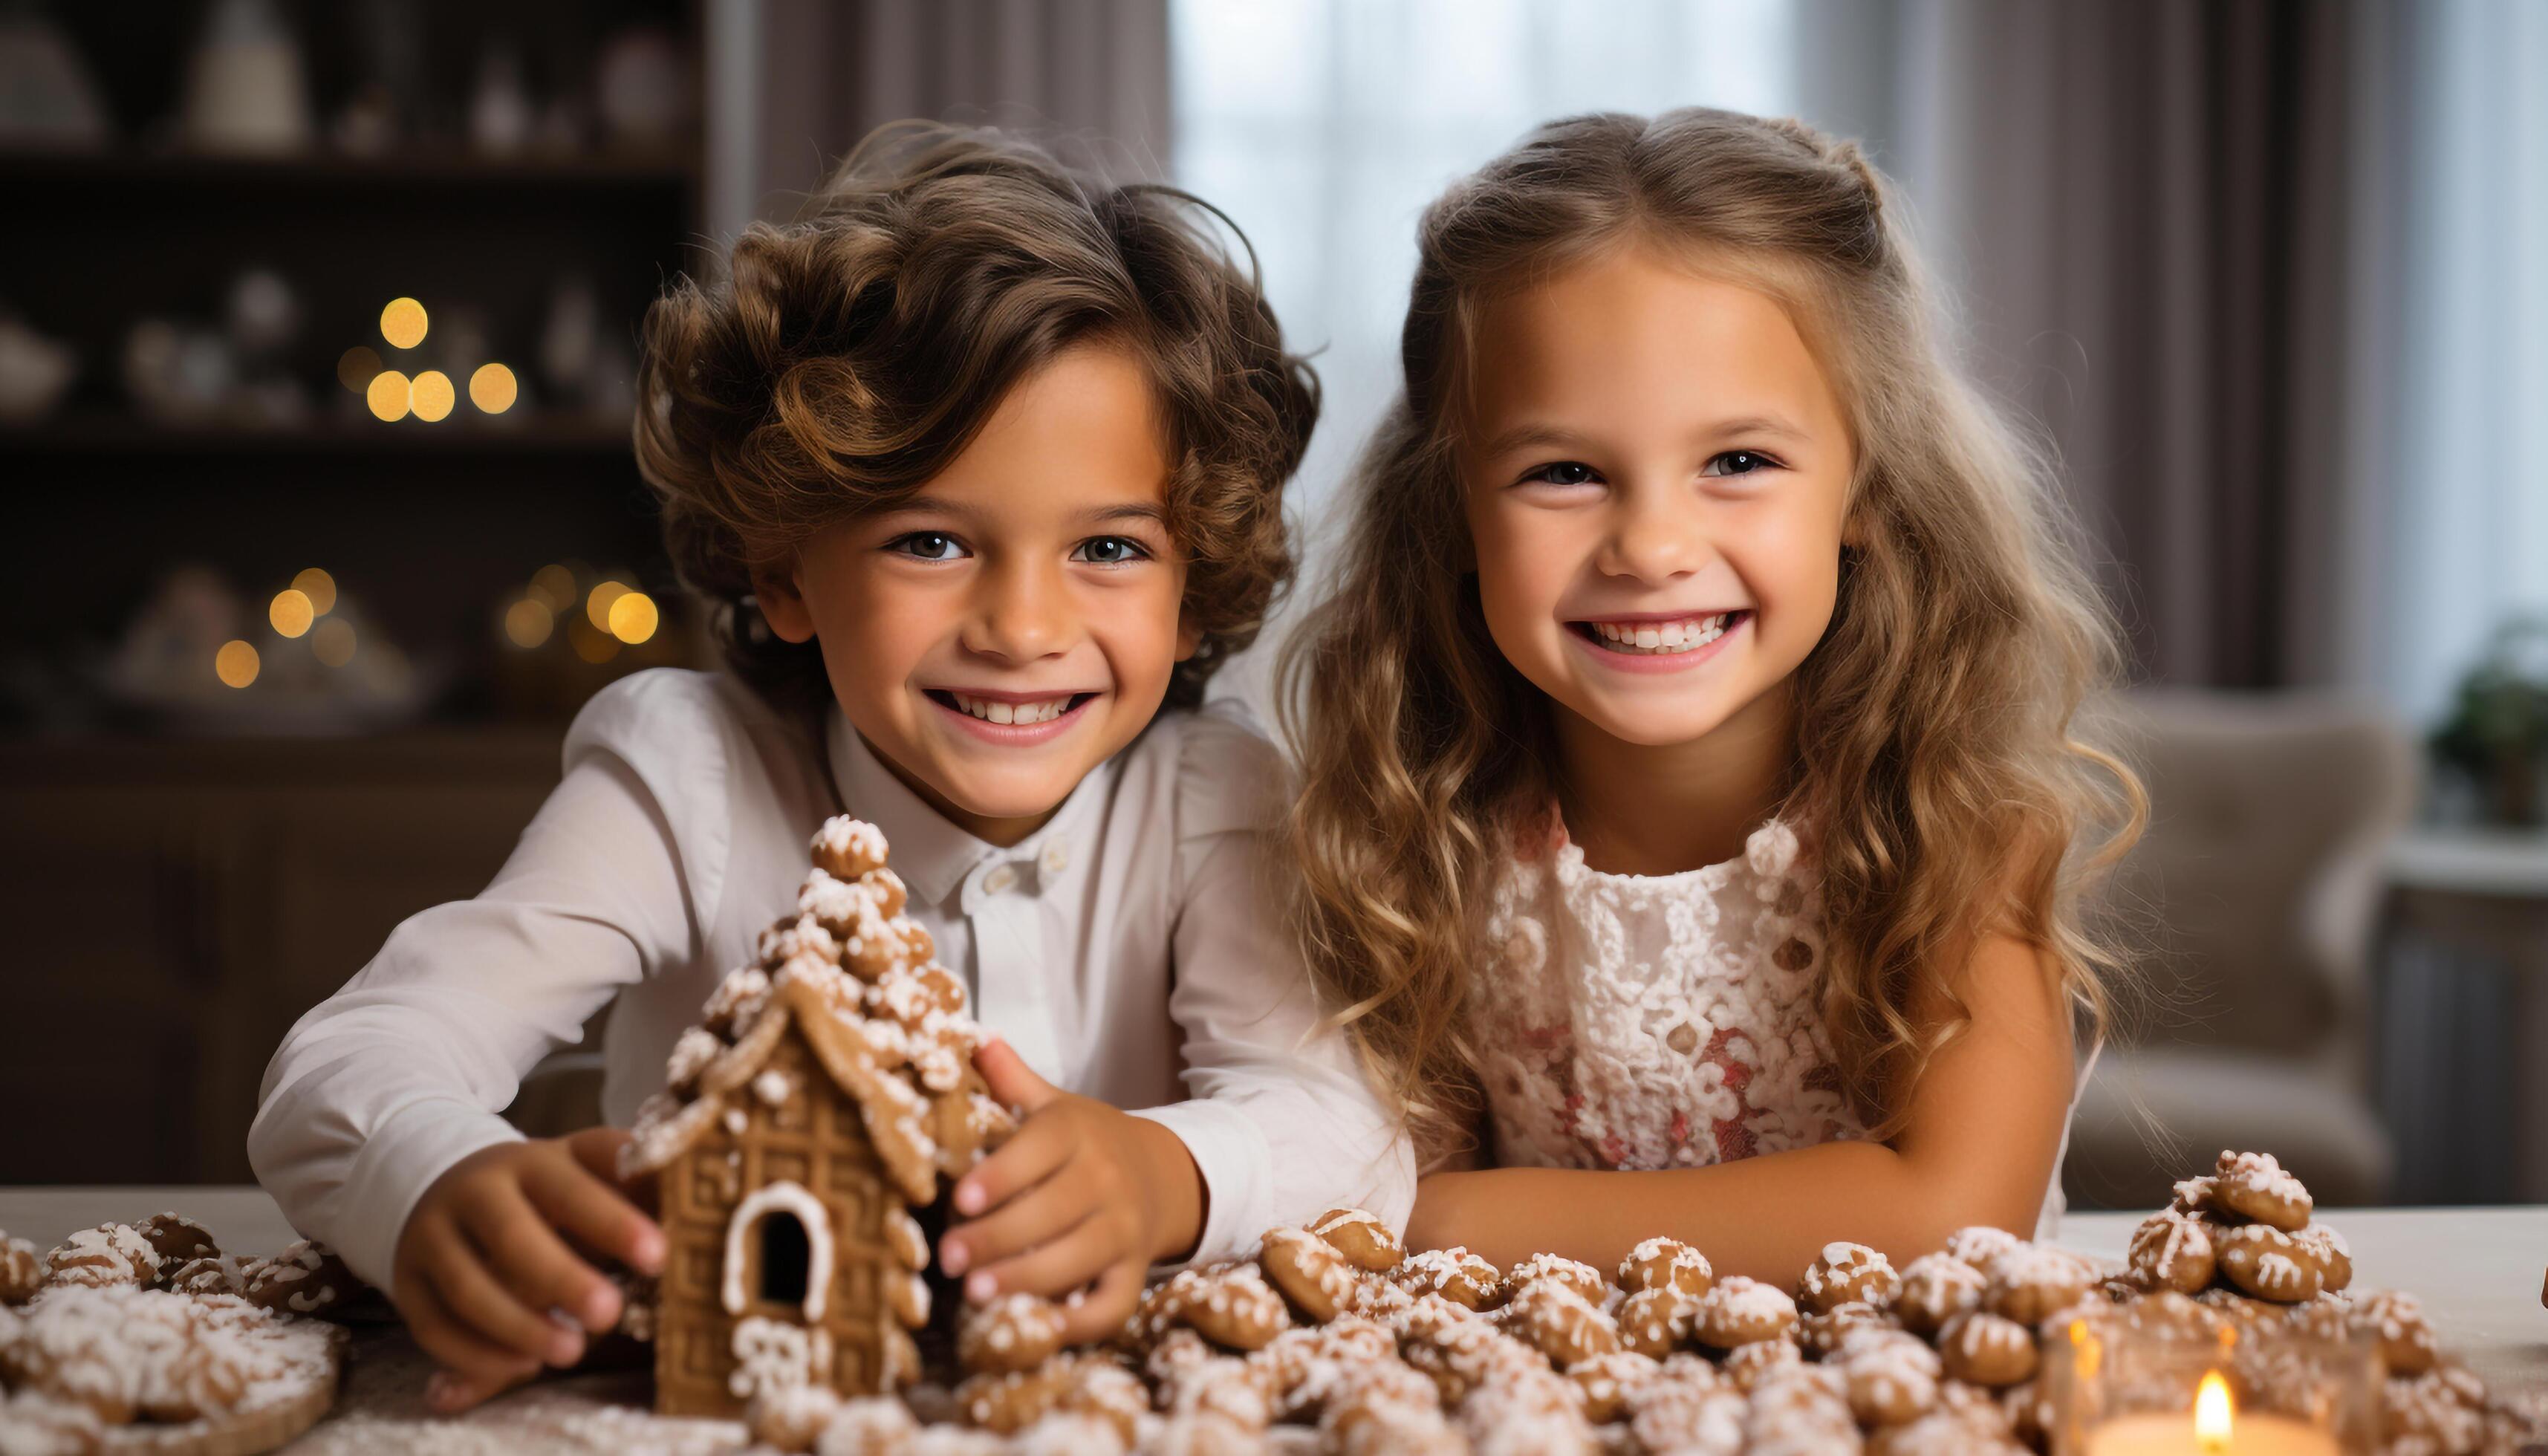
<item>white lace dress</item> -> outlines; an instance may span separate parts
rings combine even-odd
[[[1789,826],[1774,819],[1750,835],[1741,858],[1675,874],[1639,877],[1591,869],[1553,812],[1511,859],[1491,902],[1487,943],[1492,960],[1473,981],[1471,1023],[1499,1164],[1604,1169],[1695,1167],[1866,1135],[1845,1096],[1818,1010],[1823,948],[1818,885]],[[2057,1164],[2042,1227],[2049,1228],[2060,1213]]]
[[[1487,945],[1498,963],[1474,981],[1471,1014],[1500,1163],[1625,1170],[1696,1166],[1865,1135],[1844,1097],[1813,1000],[1822,946],[1817,889],[1799,869],[1796,835],[1774,819],[1751,835],[1742,858],[1668,876],[1623,875],[1592,870],[1551,814],[1547,839],[1520,846],[1491,903]]]

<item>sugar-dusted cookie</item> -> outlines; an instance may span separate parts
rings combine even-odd
[[[1064,1318],[1061,1308],[1047,1299],[1025,1293],[1010,1293],[979,1305],[968,1306],[959,1317],[956,1334],[957,1361],[968,1371],[998,1373],[1019,1371],[1043,1364],[1061,1349]]]
[[[1401,1345],[1405,1364],[1433,1382],[1440,1405],[1453,1408],[1472,1391],[1492,1381],[1512,1378],[1516,1372],[1530,1367],[1547,1368],[1544,1356],[1521,1339],[1485,1320],[1471,1320],[1438,1326],[1406,1338]]]
[[[1517,1263],[1505,1274],[1505,1289],[1517,1294],[1533,1282],[1549,1278],[1564,1283],[1588,1302],[1597,1307],[1605,1303],[1610,1293],[1610,1286],[1599,1271],[1589,1265],[1548,1253],[1540,1253]]]
[[[243,1296],[246,1285],[246,1267],[232,1256],[217,1255],[188,1261],[163,1278],[163,1286],[180,1294]]]
[[[1902,1285],[1892,1310],[1905,1328],[1917,1334],[1932,1335],[1955,1316],[1979,1307],[1988,1283],[1986,1275],[1950,1253],[1939,1252],[1916,1257],[1902,1272]]]
[[[1617,1270],[1619,1287],[1631,1291],[1671,1288],[1693,1297],[1705,1294],[1715,1281],[1711,1264],[1697,1248],[1679,1240],[1660,1236],[1643,1240],[1632,1248]]]
[[[47,1254],[48,1282],[58,1285],[94,1288],[148,1285],[156,1280],[160,1265],[159,1256],[137,1229],[122,1224],[107,1224],[72,1234]]]
[[[0,1233],[0,1305],[19,1305],[31,1300],[42,1287],[46,1273],[46,1265],[30,1241]]]
[[[1845,1343],[1838,1361],[1848,1382],[1848,1400],[1859,1421],[1868,1427],[1905,1424],[1937,1407],[1943,1370],[1938,1354],[1916,1337],[1897,1331],[1869,1329],[1858,1333]]]
[[[1320,1324],[1335,1318],[1351,1300],[1358,1286],[1357,1270],[1335,1246],[1306,1230],[1294,1228],[1277,1228],[1264,1233],[1259,1263],[1267,1281],[1280,1292],[1300,1317]]]
[[[1723,1278],[1701,1300],[1695,1335],[1701,1343],[1726,1351],[1763,1340],[1783,1339],[1797,1326],[1798,1315],[1794,1301],[1783,1291],[1740,1275]]]
[[[1123,1366],[1103,1357],[1087,1356],[1075,1362],[1069,1383],[1055,1407],[1063,1414],[1094,1420],[1111,1429],[1126,1450],[1135,1443],[1140,1421],[1149,1409],[1149,1397],[1139,1378]]]
[[[2151,1290],[2165,1289],[2189,1295],[2211,1284],[2218,1268],[2218,1254],[2210,1223],[2194,1215],[2171,1208],[2162,1210],[2138,1226],[2130,1244],[2129,1259],[2132,1268]]]
[[[2416,1376],[2433,1369],[2438,1357],[2438,1338],[2417,1298],[2398,1291],[2378,1291],[2354,1302],[2350,1309],[2353,1326],[2378,1342],[2386,1369],[2391,1376]]]
[[[1192,1298],[1181,1303],[1176,1318],[1222,1347],[1243,1351],[1259,1348],[1292,1323],[1285,1302],[1266,1281],[1256,1265],[1242,1262],[1206,1275]]]
[[[1624,1348],[1641,1355],[1658,1359],[1693,1338],[1700,1298],[1670,1285],[1640,1289],[1626,1296],[1613,1316]]]
[[[250,1263],[244,1271],[243,1297],[252,1305],[282,1313],[310,1316],[328,1316],[352,1301],[363,1287],[342,1260],[323,1244],[309,1240],[296,1241],[276,1255]]]
[[[1900,1277],[1885,1254],[1866,1244],[1835,1240],[1824,1245],[1817,1258],[1806,1268],[1797,1285],[1796,1302],[1801,1310],[1820,1314],[1840,1304],[1859,1303],[1881,1309],[1889,1306],[1900,1288]]]
[[[2299,1179],[2283,1169],[2270,1153],[2223,1151],[2214,1176],[2213,1202],[2224,1211],[2294,1233],[2310,1224],[2315,1200]]]
[[[2328,1226],[2314,1222],[2292,1235],[2295,1243],[2317,1260],[2321,1271],[2321,1292],[2330,1294],[2342,1292],[2349,1287],[2353,1276],[2353,1266],[2348,1245],[2342,1235]]]
[[[2033,1334],[2023,1324],[1985,1311],[1975,1310],[1954,1317],[1938,1332],[1938,1347],[1945,1375],[1956,1380],[1995,1389],[2012,1385],[2035,1374],[2040,1358]]]
[[[1770,1338],[1750,1342],[1735,1347],[1725,1356],[1721,1369],[1736,1388],[1749,1392],[1755,1390],[1764,1378],[1776,1368],[1802,1362],[1801,1350],[1791,1341],[1779,1338]]]
[[[1058,1404],[1073,1380],[1075,1357],[1057,1356],[1039,1365],[1018,1371],[977,1373],[965,1379],[954,1392],[957,1410],[965,1423],[1003,1435],[1013,1434],[1036,1422]]]
[[[2095,1271],[2085,1260],[2058,1248],[2029,1243],[2010,1248],[1995,1261],[1984,1297],[1984,1308],[2031,1327],[2056,1313],[2070,1308],[2086,1297],[2096,1281]]]
[[[158,1255],[164,1269],[171,1270],[194,1259],[217,1256],[221,1251],[210,1231],[199,1224],[173,1212],[164,1212],[151,1217],[136,1227],[136,1230]]]
[[[885,836],[874,826],[845,813],[828,818],[813,836],[809,847],[813,864],[839,880],[852,881],[886,866],[888,852]]]
[[[755,1394],[746,1405],[743,1419],[754,1442],[783,1453],[810,1453],[840,1412],[844,1402],[836,1391],[822,1384],[799,1384],[769,1387]]]
[[[2239,1290],[2251,1296],[2281,1304],[2293,1304],[2314,1298],[2322,1290],[2322,1274],[2314,1252],[2294,1240],[2293,1236],[2271,1224],[2257,1223],[2227,1229],[2218,1236],[2221,1273]]]
[[[1472,1310],[1488,1309],[1501,1300],[1502,1276],[1495,1266],[1460,1246],[1408,1254],[1391,1272],[1400,1286],[1413,1296],[1433,1293]]]
[[[1375,1215],[1361,1209],[1341,1208],[1325,1211],[1308,1226],[1309,1231],[1335,1246],[1355,1267],[1370,1272],[1385,1272],[1397,1267],[1405,1251],[1397,1233]]]
[[[1943,1250],[1951,1257],[1967,1264],[1987,1275],[1998,1258],[2011,1249],[2022,1245],[2025,1241],[2007,1230],[1993,1226],[1969,1226],[1952,1232]]]
[[[1842,1303],[1827,1310],[1800,1316],[1797,1340],[1808,1354],[1818,1357],[1829,1357],[1837,1353],[1852,1334],[1862,1329],[1902,1331],[1901,1321],[1892,1313],[1860,1303]]]
[[[1626,1412],[1629,1401],[1648,1383],[1660,1377],[1660,1363],[1624,1349],[1591,1357],[1566,1367],[1563,1373],[1582,1389],[1584,1417],[1594,1424],[1606,1424],[1618,1419]]]
[[[1621,1334],[1608,1315],[1579,1292],[1569,1279],[1561,1275],[1536,1278],[1523,1286],[1502,1311],[1503,1329],[1538,1351],[1560,1369],[1598,1355],[1609,1354],[1621,1348]]]

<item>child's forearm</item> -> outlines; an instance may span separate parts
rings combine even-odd
[[[1201,1237],[1208,1210],[1208,1194],[1202,1173],[1183,1139],[1170,1130],[1155,1123],[1136,1118],[1127,1120],[1134,1131],[1145,1170],[1144,1184],[1159,1224],[1150,1263],[1180,1262],[1191,1257]]]
[[[1546,1250],[1609,1271],[1642,1239],[1661,1234],[1691,1243],[1707,1255],[1719,1275],[1741,1274],[1787,1287],[1829,1241],[1845,1239],[1873,1245],[1899,1261],[1940,1246],[1948,1234],[1966,1225],[1991,1224],[2031,1236],[2045,1185],[2039,1176],[2030,1195],[2016,1182],[1925,1167],[1883,1143],[1849,1140],[1697,1168],[1625,1172],[1528,1168],[1437,1173],[1420,1181],[1408,1240],[1411,1249],[1461,1244],[1502,1268]]]

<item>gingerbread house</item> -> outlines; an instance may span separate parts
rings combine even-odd
[[[885,1393],[917,1377],[920,1360],[910,1332],[928,1322],[928,1242],[912,1211],[935,1202],[941,1181],[965,1171],[1013,1127],[970,1063],[980,1039],[959,981],[932,960],[928,934],[902,913],[905,896],[874,828],[844,816],[828,822],[813,840],[815,867],[799,891],[797,911],[761,936],[758,962],[729,973],[673,1048],[666,1089],[643,1108],[622,1161],[627,1173],[656,1177],[669,1250],[655,1309],[657,1410],[670,1414],[735,1415],[753,1396],[818,1383],[846,1395]]]

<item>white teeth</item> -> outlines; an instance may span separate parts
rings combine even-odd
[[[951,692],[951,696],[961,710],[969,715],[995,724],[1033,725],[1052,721],[1060,716],[1068,706],[1070,698],[1062,697],[1016,703],[975,698],[962,693]]]
[[[1634,654],[1667,655],[1694,650],[1722,637],[1734,614],[1729,612],[1668,621],[1625,624],[1599,621],[1589,623],[1603,643],[1611,649]]]

